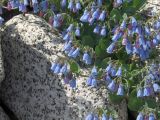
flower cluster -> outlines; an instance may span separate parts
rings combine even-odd
[[[139,22],[138,24],[137,20],[133,17],[132,16],[128,24],[126,19],[124,20],[123,21],[120,26],[116,26],[113,31],[114,34],[112,38],[112,42],[110,46],[107,49],[107,53],[113,53],[115,48],[116,48],[116,43],[117,45],[122,38],[122,44],[125,48],[126,51],[128,55],[133,55],[140,56],[138,57],[142,60],[146,60],[145,59],[149,58],[149,53],[150,53],[152,48],[156,47],[160,42],[160,33],[158,32],[157,31],[155,35],[152,40],[151,34],[152,36],[151,27],[150,29],[149,25],[141,25]],[[156,25],[158,29],[158,22]]]
[[[144,114],[140,112],[137,117],[136,120],[156,120],[156,118],[154,114],[152,113],[151,113],[144,115]]]
[[[55,74],[59,74],[60,73],[65,75],[69,70],[67,64],[68,63],[63,64],[58,62],[53,62],[51,67],[51,71]]]
[[[120,66],[117,71],[116,68],[111,64],[109,64],[106,69],[105,72],[106,72],[104,78],[102,78],[106,81],[107,87],[111,92],[117,92],[117,95],[123,96],[124,94],[124,87],[122,83],[119,83],[119,84],[114,80],[112,80],[112,78],[115,79],[113,78],[117,79],[121,77],[122,77],[122,69]]]
[[[80,56],[80,50],[82,50],[78,47],[77,47],[72,44],[73,38],[73,34],[72,34],[74,30],[74,33],[77,38],[78,37],[80,36],[80,29],[77,25],[76,29],[73,24],[70,24],[69,26],[64,33],[65,34],[61,36],[63,36],[63,39],[65,42],[63,50],[64,50],[65,54],[67,54],[68,57],[73,58],[78,58],[76,57]],[[85,51],[83,55],[82,60],[84,63],[88,65],[91,64],[92,61],[91,58],[90,54],[86,51]]]
[[[90,113],[86,116],[85,120],[99,120],[99,118],[97,114]],[[104,113],[103,115],[102,113],[101,120],[113,120],[114,119],[112,115],[108,116],[106,116],[108,115]]]
[[[145,77],[143,82],[142,80],[141,84],[144,82],[144,87],[141,87],[141,86],[137,88],[137,97],[139,98],[143,97],[147,97],[155,95],[155,93],[160,93],[160,88],[159,84],[160,80],[159,65],[153,64],[152,64],[149,69],[148,72],[148,73]]]
[[[86,85],[89,86],[93,87],[97,87],[97,83],[98,85],[97,80],[97,74],[98,76],[97,68],[95,66],[92,68],[91,75],[87,78],[86,83]]]
[[[69,66],[68,67],[67,63],[64,63],[58,62],[58,59],[57,61],[52,63],[51,68],[51,70],[53,73],[59,75],[57,74],[62,74],[62,75],[64,78],[64,82],[65,84],[69,84],[71,88],[76,88],[76,79],[75,78],[70,71]]]
[[[114,0],[113,6],[115,7],[113,8],[116,8],[122,5],[125,1],[130,2],[133,0]]]

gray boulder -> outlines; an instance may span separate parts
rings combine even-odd
[[[2,32],[2,47],[4,59],[4,66],[6,75],[5,79],[2,83],[0,90],[0,96],[2,99],[15,114],[20,120],[84,120],[84,117],[90,112],[94,112],[100,107],[112,107],[117,110],[119,116],[118,120],[127,120],[127,109],[125,101],[118,105],[111,104],[108,100],[108,94],[107,90],[103,87],[99,89],[92,89],[85,86],[85,82],[86,78],[82,77],[77,78],[77,88],[74,92],[68,85],[65,85],[61,77],[50,72],[51,63],[57,58],[57,55],[63,55],[62,52],[63,42],[55,30],[52,29],[45,21],[40,18],[36,16],[27,14],[25,17],[21,15],[16,16],[7,22],[3,31]],[[90,71],[86,69],[81,70],[87,75]]]

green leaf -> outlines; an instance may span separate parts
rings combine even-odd
[[[115,94],[111,94],[110,92],[109,97],[109,99],[112,103],[117,104],[121,103],[121,102],[124,98],[124,96],[119,96],[114,93]]]
[[[116,20],[119,21],[122,17],[122,16],[119,10],[115,9],[113,9],[110,14],[110,16],[111,18]]]
[[[132,111],[139,111],[145,103],[144,100],[143,100],[139,98],[137,98],[136,93],[136,89],[135,89],[130,93],[128,101],[128,108]]]
[[[138,10],[148,1],[146,0],[134,0],[133,3],[133,7],[134,7]]]
[[[84,46],[89,46],[93,48],[96,44],[97,43],[95,38],[94,40],[91,36],[87,35],[88,36],[83,36],[82,39],[81,44],[86,45]]]
[[[80,68],[78,63],[73,60],[71,60],[69,61],[70,67],[71,72],[75,73],[79,73],[80,72]]]

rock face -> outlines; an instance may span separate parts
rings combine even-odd
[[[3,60],[2,54],[1,43],[0,45],[0,84],[3,80],[5,75],[4,73]],[[0,43],[1,41],[1,34],[0,36]]]
[[[51,62],[55,60],[58,54],[62,53],[63,42],[58,36],[45,21],[38,17],[31,15],[26,15],[26,17],[20,15],[13,18],[7,22],[5,27],[2,33],[2,48],[4,59],[4,66],[6,75],[5,79],[2,83],[0,91],[0,96],[5,103],[16,115],[20,120],[83,120],[87,113],[96,111],[97,107],[110,107],[111,105],[107,99],[107,90],[103,87],[99,89],[94,89],[86,87],[84,83],[86,78],[77,78],[77,82],[78,84],[77,88],[74,92],[70,87],[64,84],[60,76],[54,75],[50,70]],[[120,105],[114,105],[113,107],[118,111],[119,117],[117,120],[127,120],[127,108],[124,100]],[[89,71],[84,69],[84,73],[89,73]]]
[[[9,118],[5,113],[1,107],[0,108],[0,120],[11,120]]]

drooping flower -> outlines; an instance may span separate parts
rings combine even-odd
[[[142,113],[139,113],[136,119],[137,120],[144,120],[144,117]]]
[[[92,80],[92,82],[91,86],[93,87],[97,87],[97,81],[94,77]]]
[[[79,37],[80,37],[80,29],[81,28],[77,27],[75,33],[76,36]]]
[[[71,88],[76,88],[76,81],[77,80],[73,79],[69,81],[69,84]]]
[[[137,22],[135,18],[133,17],[132,16],[131,21],[132,27],[136,27],[138,23]]]
[[[106,28],[107,27],[103,26],[100,32],[100,35],[104,37],[105,37],[107,33]]]
[[[102,120],[108,120],[108,116],[106,114],[102,114]]]
[[[72,11],[74,7],[74,3],[73,0],[70,0],[69,5],[68,3],[68,8],[71,12]]]
[[[97,34],[99,34],[100,30],[100,26],[98,25],[94,28],[93,32]]]
[[[73,23],[72,25],[71,23],[67,29],[67,32],[72,32],[72,31],[74,27]]]
[[[95,66],[92,68],[91,75],[93,76],[97,76],[98,75],[97,68]]]
[[[67,4],[67,0],[61,0],[61,5],[62,9],[66,8]]]
[[[57,65],[57,63],[53,62],[51,68],[51,69],[53,73]]]
[[[76,48],[72,47],[68,54],[68,57],[72,57],[72,53],[73,53],[75,49]]]
[[[28,0],[24,0],[24,4],[25,6],[29,5],[29,4]]]
[[[64,41],[69,41],[71,37],[70,38],[70,33],[68,32],[63,38]]]
[[[94,115],[94,119],[92,120],[99,120],[98,115]]]
[[[93,11],[92,18],[93,18],[98,20],[100,13],[100,9],[98,7],[94,13]]]
[[[122,96],[124,95],[124,88],[122,84],[120,84],[118,88],[117,95]]]
[[[121,77],[122,75],[122,69],[123,68],[119,67],[117,72],[116,75],[117,77]]]
[[[83,60],[85,64],[91,64],[91,57],[90,56],[86,51],[83,56]]]
[[[160,92],[160,86],[156,83],[154,83],[153,86],[154,92]]]
[[[93,113],[89,113],[86,117],[85,120],[93,120],[94,118],[94,117]]]
[[[92,84],[92,76],[89,76],[86,81],[86,85],[91,86]]]
[[[137,91],[137,95],[138,99],[139,97],[143,97],[143,89],[141,88],[140,87]]]
[[[150,87],[149,86],[144,88],[143,96],[150,96],[151,94]]]
[[[113,92],[114,90],[115,92],[116,84],[114,80],[113,79],[112,82],[108,85],[108,89]]]
[[[71,57],[75,58],[79,55],[80,49],[81,48],[76,48],[76,50],[72,53]]]
[[[81,10],[81,5],[79,1],[77,2],[76,3],[76,8],[78,11]]]
[[[99,17],[99,20],[103,22],[105,20],[106,16],[106,12],[103,10]]]
[[[59,74],[61,68],[61,64],[58,63],[55,68],[54,72],[55,74]]]
[[[107,53],[113,53],[113,51],[115,47],[115,42],[111,43],[111,44],[107,49]]]
[[[126,27],[126,21],[124,19],[120,27],[120,29],[124,30]]]
[[[150,113],[149,115],[149,119],[147,120],[156,120],[156,119],[153,113]]]
[[[65,74],[66,74],[67,70],[67,64],[65,63],[60,70],[60,73]]]

